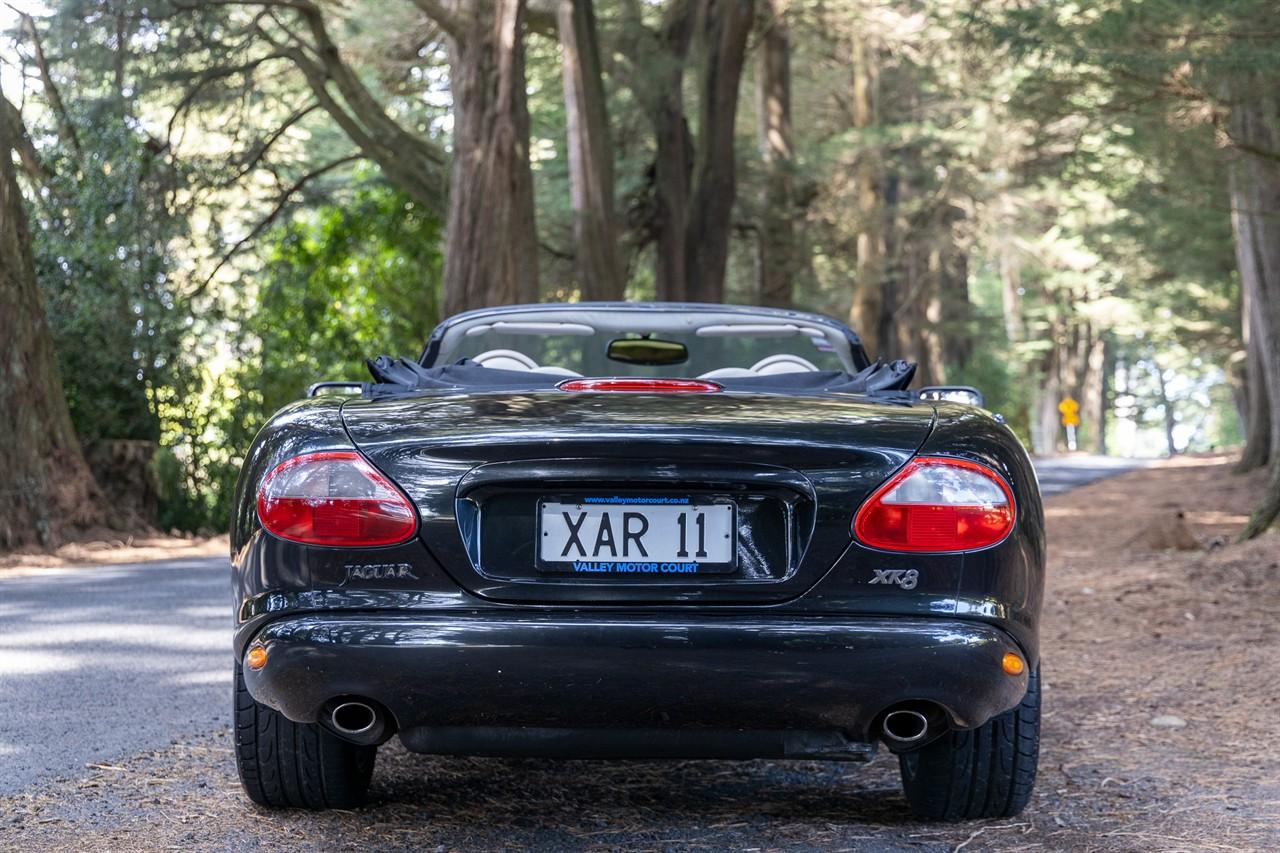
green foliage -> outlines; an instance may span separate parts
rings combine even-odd
[[[223,529],[227,525],[242,452],[274,411],[302,396],[310,383],[327,379],[367,380],[364,359],[383,353],[415,357],[438,318],[441,267],[439,223],[399,193],[369,179],[337,202],[317,206],[265,234],[258,246],[263,266],[235,297],[226,314],[236,317],[234,345],[201,367],[193,384],[160,389],[154,398],[164,426],[162,450],[154,465],[161,492],[161,522],[164,527]]]
[[[367,380],[364,359],[383,353],[416,357],[438,317],[441,268],[440,225],[401,194],[375,182],[359,188],[343,203],[323,206],[272,232],[261,248],[265,260],[255,298],[246,305],[250,314],[242,319],[232,378],[236,396],[228,437],[232,446],[244,447],[273,411],[300,397],[311,382],[329,379]]]
[[[47,206],[37,210],[35,252],[38,278],[43,287],[72,419],[83,441],[105,438],[157,439],[160,425],[147,399],[147,388],[171,381],[188,318],[170,286],[168,241],[185,226],[167,214],[146,173],[154,165],[139,139],[119,125],[102,124],[83,136],[81,144],[93,148],[81,170],[69,161],[54,181]]]

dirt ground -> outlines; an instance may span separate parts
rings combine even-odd
[[[229,541],[226,535],[207,537],[187,537],[154,533],[143,535],[122,534],[110,531],[98,531],[81,537],[76,541],[63,545],[52,552],[34,550],[19,552],[0,553],[0,576],[11,577],[20,574],[34,574],[43,570],[88,565],[112,565],[192,557],[217,556],[229,553]]]
[[[370,807],[340,814],[273,813],[254,808],[241,794],[234,775],[229,732],[193,737],[113,766],[86,766],[85,775],[0,801],[0,848],[25,850],[298,849],[302,850],[679,849],[1215,851],[1280,851],[1280,552],[1280,535],[1242,545],[1228,544],[1260,489],[1260,478],[1233,476],[1227,456],[1179,459],[1084,487],[1048,501],[1052,559],[1044,627],[1046,710],[1039,784],[1029,809],[1017,819],[936,827],[912,822],[899,791],[895,760],[884,751],[868,766],[799,762],[574,762],[435,759],[410,755],[394,743],[381,750]],[[1163,543],[1179,539],[1178,509],[1188,530],[1203,547],[1192,552],[1150,548],[1152,530]]]

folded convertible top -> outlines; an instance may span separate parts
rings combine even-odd
[[[553,388],[569,377],[529,371],[515,371],[487,368],[468,360],[427,369],[415,361],[383,355],[366,362],[375,381],[362,386],[364,397],[379,399],[407,396],[425,390],[480,391],[527,391]],[[916,364],[900,360],[885,363],[878,361],[855,374],[839,371],[814,371],[719,379],[713,380],[729,392],[794,393],[846,393],[875,395],[879,398],[905,401],[912,398],[905,393],[916,371]]]

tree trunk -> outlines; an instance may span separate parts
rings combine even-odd
[[[1241,217],[1242,225],[1237,234],[1237,256],[1241,261],[1242,278],[1250,266],[1256,275],[1251,292],[1250,331],[1257,340],[1266,386],[1270,426],[1270,477],[1262,499],[1242,534],[1242,538],[1252,538],[1268,530],[1280,517],[1280,451],[1280,386],[1280,163],[1275,159],[1280,153],[1280,111],[1277,107],[1272,82],[1265,86],[1255,78],[1253,91],[1240,98],[1232,114],[1232,139],[1244,149],[1238,153],[1241,179],[1233,182],[1233,211]]]
[[[656,238],[655,274],[657,299],[667,301],[687,301],[691,298],[687,262],[687,237],[685,225],[688,220],[690,184],[693,156],[693,143],[677,90],[666,94],[654,120],[656,143],[656,160],[654,168],[654,187],[656,208],[654,227]]]
[[[444,268],[444,308],[446,315],[477,307],[536,301],[538,294],[538,252],[529,151],[530,122],[527,103],[524,45],[525,0],[492,0],[481,3],[467,3],[461,28],[451,40],[451,87],[454,100],[454,151]]]
[[[1177,455],[1177,450],[1174,433],[1176,422],[1175,412],[1172,400],[1168,397],[1164,371],[1160,364],[1153,358],[1152,363],[1157,381],[1157,387],[1160,401],[1163,412],[1163,423],[1167,448],[1167,456],[1171,458]]]
[[[939,292],[945,251],[930,228],[912,238],[911,243],[902,253],[900,289],[909,301],[896,312],[895,318],[900,344],[896,355],[918,363],[917,385],[943,384],[946,380],[947,370],[944,352],[944,329],[946,324]]]
[[[625,281],[619,250],[614,191],[613,147],[607,110],[593,0],[560,0],[558,7],[558,27],[563,56],[562,67],[568,134],[568,154],[576,251],[575,257],[581,295],[585,300],[619,300],[623,297]]]
[[[656,156],[653,168],[654,213],[651,225],[655,239],[655,277],[657,299],[665,301],[686,301],[690,298],[686,225],[688,220],[694,156],[694,144],[685,113],[683,100],[684,68],[692,36],[695,15],[691,0],[675,0],[657,37],[655,54],[640,58],[651,74],[644,80],[657,91],[638,91],[637,96],[648,101],[655,138]]]
[[[1255,232],[1256,212],[1252,207],[1252,189],[1248,182],[1253,178],[1250,167],[1240,154],[1228,167],[1232,205],[1231,217],[1238,271],[1241,285],[1241,323],[1246,355],[1242,388],[1244,396],[1242,424],[1246,443],[1236,470],[1246,472],[1266,465],[1271,452],[1270,414],[1263,342],[1260,332],[1262,320],[1254,311],[1259,302],[1256,294],[1262,286],[1261,260],[1258,255],[1258,242],[1264,236]]]
[[[722,301],[735,194],[734,128],[738,92],[754,0],[669,0],[660,30],[651,31],[639,20],[639,4],[623,4],[628,36],[623,42],[635,69],[629,86],[648,114],[654,131],[656,154],[651,175],[651,201],[642,219],[643,229],[655,244],[655,275],[657,299],[669,301]],[[684,105],[684,71],[696,33],[699,47],[699,132],[696,140],[690,129]]]
[[[937,316],[937,336],[940,348],[939,361],[943,368],[943,374],[938,378],[941,383],[966,368],[973,352],[973,309],[968,286],[969,268],[967,248],[958,233],[965,216],[963,209],[950,204],[943,213],[938,245],[939,260],[936,283],[936,311],[931,311],[931,316]]]
[[[740,81],[745,61],[746,45],[753,22],[754,0],[704,0],[700,50],[701,70],[699,83],[700,107],[686,238],[686,268],[689,278],[689,296],[696,301],[723,302],[725,277],[736,192],[735,128]]]
[[[765,176],[761,194],[761,216],[757,230],[758,252],[758,286],[760,303],[768,306],[791,307],[796,277],[802,264],[801,248],[797,243],[791,84],[790,42],[786,16],[787,0],[763,0],[763,10],[767,19],[760,43],[756,84],[759,149],[764,165]]]
[[[859,226],[856,242],[855,290],[849,323],[859,336],[867,352],[873,359],[881,355],[884,342],[879,333],[883,311],[884,284],[886,269],[886,217],[882,198],[883,172],[882,155],[877,146],[864,143],[858,152],[854,175]],[[878,122],[878,102],[879,74],[877,50],[863,38],[855,38],[853,45],[853,98],[854,128],[866,132]]]
[[[1236,470],[1243,473],[1268,465],[1272,453],[1270,414],[1271,410],[1264,366],[1264,355],[1254,333],[1246,337],[1246,358],[1244,378],[1241,388],[1244,404],[1242,421],[1245,440],[1245,445]]]
[[[73,529],[101,522],[103,517],[95,484],[86,464],[68,412],[41,295],[36,282],[27,223],[11,155],[19,141],[10,121],[0,121],[0,347],[0,464],[5,474],[0,490],[0,550],[35,544],[51,548]],[[1,106],[12,109],[6,100]]]
[[[1025,325],[1021,312],[1022,287],[1021,282],[1021,265],[1015,251],[1012,233],[1006,232],[1001,242],[998,257],[998,265],[1001,283],[1002,310],[1007,340],[1011,343],[1017,343],[1023,340],[1025,333]]]
[[[1058,406],[1062,394],[1061,366],[1064,359],[1064,347],[1060,340],[1062,331],[1055,322],[1047,332],[1053,344],[1041,361],[1039,375],[1030,380],[1036,383],[1032,394],[1031,425],[1033,452],[1038,455],[1051,455],[1057,452],[1061,433]]]
[[[1093,339],[1088,358],[1088,365],[1084,391],[1081,399],[1084,424],[1092,441],[1093,451],[1099,455],[1107,455],[1106,426],[1108,409],[1109,379],[1111,365],[1110,350],[1106,334],[1101,334]]]

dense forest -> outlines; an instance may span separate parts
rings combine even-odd
[[[655,299],[792,305],[849,320],[874,356],[918,361],[922,382],[976,384],[1036,453],[1064,448],[1057,405],[1066,396],[1080,401],[1082,450],[1170,454],[1244,443],[1241,470],[1271,465],[1270,488],[1244,535],[1260,534],[1280,515],[1280,38],[1274,4],[1263,0],[1098,0],[1073,4],[976,0],[49,0],[6,7],[0,59],[0,462],[8,472],[0,503],[0,547],[52,544],[82,528],[152,524],[186,530],[223,528],[241,451],[267,416],[319,378],[360,378],[368,355],[414,355],[440,317],[470,307],[542,300]]]

